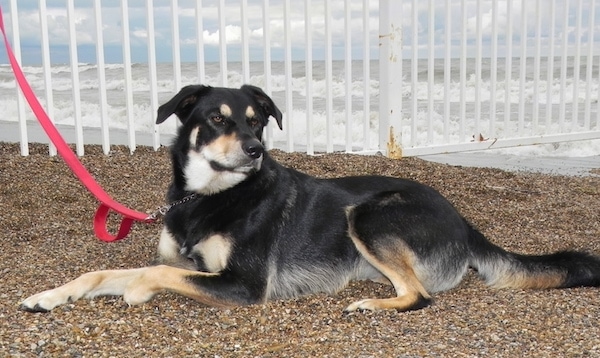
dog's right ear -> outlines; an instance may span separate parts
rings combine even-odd
[[[197,101],[203,92],[211,88],[212,87],[201,85],[190,85],[185,87],[184,87],[169,101],[158,108],[158,113],[156,123],[157,124],[164,122],[167,118],[175,113],[182,123],[186,120]]]

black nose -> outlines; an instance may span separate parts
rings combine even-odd
[[[263,146],[259,141],[255,140],[249,140],[245,142],[244,142],[242,146],[243,149],[246,154],[250,157],[254,159],[258,159],[259,158],[263,155],[264,151],[264,147]]]

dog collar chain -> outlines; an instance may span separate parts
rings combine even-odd
[[[146,221],[155,221],[160,217],[164,216],[174,207],[187,202],[196,198],[198,195],[197,193],[193,193],[187,196],[186,196],[181,199],[168,204],[164,205],[160,207],[153,213],[146,218]]]

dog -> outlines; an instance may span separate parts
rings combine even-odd
[[[440,194],[430,187],[410,180],[379,176],[342,177],[335,179],[319,179],[280,165],[267,152],[262,142],[263,129],[272,117],[282,129],[282,114],[270,97],[257,87],[245,85],[238,89],[191,85],[184,88],[158,110],[158,125],[175,113],[181,123],[171,149],[173,177],[166,197],[174,205],[166,214],[159,242],[157,264],[143,268],[89,272],[60,287],[36,294],[24,300],[20,306],[24,311],[45,312],[68,302],[103,295],[120,295],[129,306],[145,303],[161,291],[175,292],[210,306],[223,307],[264,303],[269,300],[294,298],[321,292],[333,293],[342,289],[352,280],[372,280],[391,284],[396,292],[396,297],[360,300],[349,305],[344,311],[391,309],[405,311],[420,309],[430,304],[433,293],[456,287],[471,266],[488,285],[497,288],[542,289],[600,285],[600,257],[586,252],[565,251],[539,256],[522,255],[506,251],[490,242],[475,228]]]

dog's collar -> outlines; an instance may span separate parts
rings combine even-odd
[[[200,195],[196,193],[192,193],[192,194],[186,196],[181,199],[162,206],[160,207],[153,213],[146,218],[146,221],[155,221],[160,217],[164,216],[174,207],[187,202],[196,198]]]

